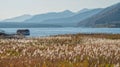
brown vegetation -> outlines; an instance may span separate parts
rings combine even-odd
[[[0,39],[0,67],[119,67],[120,65],[120,35],[118,34],[75,34],[73,35],[61,35],[57,36],[32,38],[16,39]]]

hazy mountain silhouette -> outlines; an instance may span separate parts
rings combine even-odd
[[[26,20],[31,18],[33,16],[29,15],[25,14],[25,15],[20,16],[7,19],[6,19],[1,22],[22,22]]]
[[[46,24],[34,23],[22,23],[10,22],[1,22],[0,24],[0,28],[33,28],[46,27],[63,27],[59,25],[50,24]]]
[[[93,9],[88,11],[82,12],[80,12],[70,17],[64,18],[53,19],[42,21],[44,22],[40,22],[40,23],[49,24],[54,24],[62,26],[72,26],[72,27],[77,25],[79,21],[81,21],[85,19],[94,15],[95,14],[99,13],[102,9],[100,8],[96,9]]]
[[[3,28],[12,28],[10,27],[14,28],[15,27],[16,28],[17,27],[21,28],[20,27],[24,28],[25,27],[73,27],[77,26],[78,22],[90,17],[94,15],[95,14],[99,13],[102,9],[100,8],[96,9],[92,9],[88,10],[74,13],[68,10],[62,12],[56,13],[49,13],[37,15],[33,16],[31,19],[25,20],[26,21],[19,23],[13,22],[9,22],[3,23],[5,22],[0,23],[0,27]],[[43,22],[40,22],[41,21]]]
[[[77,12],[80,13],[81,13],[92,10],[93,9],[84,8],[81,10]]]
[[[120,27],[120,3],[118,3],[116,4],[111,6],[103,9],[104,8],[90,9],[84,9],[78,12],[74,13],[68,10],[61,12],[56,13],[54,12],[43,14],[36,15],[34,16],[30,19],[24,21],[24,23],[0,23],[0,27],[8,27],[6,26],[13,27],[77,27],[75,26],[84,27]]]
[[[34,23],[39,22],[37,23],[44,21],[45,20],[52,19],[63,18],[72,16],[76,13],[74,13],[68,10],[66,10],[62,12],[52,12],[43,14],[39,14],[34,16],[30,19],[29,19],[24,22],[36,22]]]
[[[118,3],[116,4],[106,8],[99,13],[91,17],[79,22],[78,26],[91,27],[120,27],[120,3]]]

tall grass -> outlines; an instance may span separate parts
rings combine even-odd
[[[104,34],[77,34],[75,35],[64,35],[48,37],[34,38],[15,39],[0,39],[0,67],[119,67],[120,65],[120,35]]]

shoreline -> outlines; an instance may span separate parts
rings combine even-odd
[[[120,34],[114,34],[100,33],[89,33],[91,34],[87,33],[86,34],[84,33],[79,33],[75,34],[68,34],[54,35],[47,36],[33,37],[31,36],[25,37],[29,39],[30,38],[43,38],[56,37],[68,37],[79,36],[83,37],[83,36],[87,37],[85,36],[90,37],[102,38],[115,39],[120,39]]]

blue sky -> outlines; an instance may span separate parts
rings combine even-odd
[[[120,2],[120,0],[0,0],[0,19],[3,19],[17,16],[25,14],[30,14],[34,15],[35,14],[39,14],[49,12],[58,12],[66,10],[70,10],[75,12],[80,10],[84,8],[103,8],[119,2]]]

